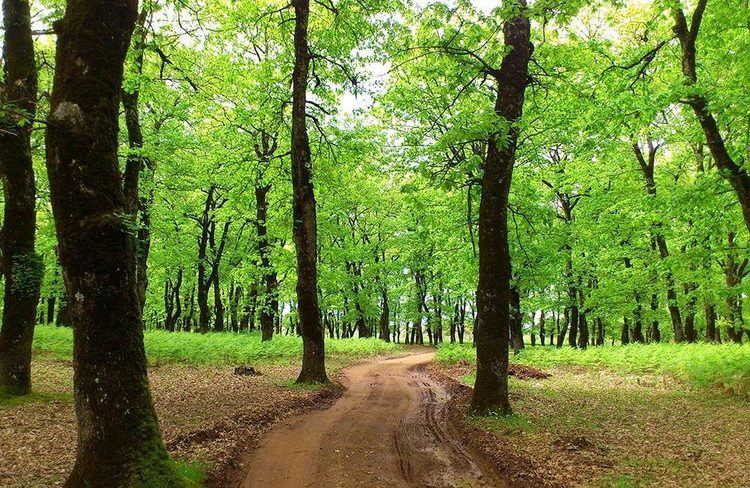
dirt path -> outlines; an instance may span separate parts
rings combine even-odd
[[[346,370],[343,382],[347,390],[331,408],[288,420],[265,436],[256,450],[245,461],[247,475],[241,485],[245,488],[358,487],[505,487],[504,483],[472,453],[444,420],[444,410],[448,395],[437,383],[418,369],[432,359],[433,354],[420,354],[355,366]]]

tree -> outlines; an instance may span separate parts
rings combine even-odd
[[[482,195],[479,211],[479,282],[477,290],[477,328],[475,332],[477,352],[477,372],[470,410],[480,414],[498,412],[506,415],[512,413],[508,397],[507,373],[508,363],[508,329],[510,306],[510,293],[511,267],[508,243],[507,207],[519,129],[516,124],[522,115],[524,96],[528,80],[528,65],[532,50],[530,39],[530,23],[526,15],[526,1],[509,2],[515,7],[512,18],[506,21],[503,27],[505,43],[510,50],[503,59],[500,70],[490,69],[487,74],[495,78],[497,85],[496,114],[508,122],[507,135],[496,132],[489,135],[487,146],[487,152],[482,179]]]
[[[137,17],[137,2],[131,1],[71,0],[56,28],[57,37],[56,66],[46,138],[46,153],[53,212],[66,288],[71,300],[74,338],[74,392],[78,431],[76,462],[65,486],[182,486],[163,444],[148,385],[141,313],[136,280],[135,245],[117,160],[118,113],[123,75],[123,65]]]
[[[0,89],[0,173],[3,182],[4,202],[3,228],[0,232],[1,270],[5,280],[2,323],[0,331],[0,393],[23,395],[31,391],[31,351],[36,312],[43,275],[43,261],[35,251],[36,215],[36,190],[31,147],[31,131],[36,113],[37,85],[37,72],[34,56],[29,2],[21,0],[7,0],[2,3],[5,34],[3,46],[4,82]]]
[[[685,102],[694,112],[704,133],[707,145],[717,167],[725,179],[731,184],[737,195],[742,211],[746,226],[750,231],[750,176],[745,168],[734,160],[727,149],[724,139],[719,129],[715,116],[711,111],[709,101],[696,86],[698,81],[696,57],[696,42],[707,4],[707,0],[699,0],[692,15],[689,26],[682,8],[677,7],[671,8],[674,20],[674,31],[680,41],[682,70],[685,85],[690,88],[686,93]]]
[[[308,41],[309,0],[294,0],[295,21],[294,42],[295,63],[292,78],[293,89],[291,151],[293,195],[293,231],[297,257],[297,302],[301,333],[303,340],[303,360],[298,382],[326,382],[324,332],[322,324],[318,299],[317,266],[317,225],[316,206],[312,178],[311,155],[306,123],[307,90],[310,56]]]

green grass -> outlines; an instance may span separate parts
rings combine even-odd
[[[525,432],[532,432],[534,428],[533,422],[526,416],[518,414],[512,414],[507,416],[500,415],[487,417],[477,416],[471,416],[470,421],[474,426],[482,430],[490,430],[505,435],[516,435]]]
[[[189,462],[182,460],[174,460],[176,472],[188,481],[188,486],[201,487],[205,485],[206,473],[208,466],[204,464],[195,462]]]
[[[0,394],[0,409],[13,407],[24,404],[33,403],[49,403],[59,401],[68,402],[72,401],[72,395],[67,393],[34,392],[28,394],[19,396],[15,395],[6,395]]]
[[[301,358],[302,342],[300,337],[276,336],[270,342],[261,342],[260,334],[250,333],[237,334],[228,333],[193,334],[184,332],[146,331],[144,339],[147,357],[150,363],[227,364],[251,363],[260,360],[280,360]],[[33,345],[35,354],[59,359],[71,359],[73,339],[71,328],[42,325],[36,327]],[[328,357],[368,357],[397,351],[400,346],[372,338],[370,339],[326,339],[326,352]]]
[[[750,346],[733,344],[707,344],[703,343],[687,344],[660,343],[647,345],[635,344],[624,346],[610,346],[590,347],[584,351],[567,347],[560,348],[548,347],[527,347],[520,353],[511,358],[511,362],[546,368],[557,366],[581,366],[593,368],[608,368],[625,373],[646,373],[669,374],[690,385],[702,387],[714,387],[721,388],[741,397],[750,397]],[[468,345],[446,344],[439,347],[436,360],[450,365],[463,361],[471,363],[475,362],[475,351]]]

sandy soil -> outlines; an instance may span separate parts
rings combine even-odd
[[[505,487],[505,482],[477,451],[472,451],[447,421],[447,392],[422,368],[432,360],[432,354],[419,354],[354,366],[343,371],[342,382],[347,390],[331,408],[286,420],[268,433],[244,461],[245,475],[237,484],[243,488],[264,487],[409,487]]]

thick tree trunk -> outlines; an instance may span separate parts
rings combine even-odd
[[[328,382],[325,367],[325,355],[324,332],[321,321],[317,290],[317,226],[316,205],[312,180],[311,154],[306,124],[306,114],[308,73],[310,57],[308,41],[309,0],[293,0],[295,15],[295,29],[294,36],[295,58],[292,80],[293,89],[292,112],[292,137],[291,150],[293,194],[293,230],[297,259],[297,282],[296,289],[300,322],[300,329],[303,340],[303,352],[302,367],[297,382]]]
[[[46,138],[47,163],[53,211],[66,287],[72,303],[74,342],[74,395],[78,426],[76,462],[66,484],[70,487],[91,486],[123,487],[140,486],[179,486],[183,484],[176,473],[162,440],[148,385],[141,313],[136,281],[135,248],[129,228],[121,175],[118,168],[118,110],[123,74],[123,65],[137,14],[137,2],[131,1],[69,0],[63,20],[56,24],[57,42],[54,82]]]
[[[0,235],[0,267],[5,280],[2,323],[0,331],[0,394],[23,395],[31,391],[31,349],[43,271],[43,261],[35,252],[36,191],[31,148],[31,130],[36,112],[37,77],[32,36],[29,1],[21,0],[3,0],[4,35],[3,52],[4,86],[0,87],[0,103],[6,113],[0,121],[0,172],[4,192],[3,225]]]
[[[621,345],[625,345],[629,344],[630,340],[629,325],[629,321],[628,317],[624,317],[621,332]]]
[[[482,194],[479,212],[479,281],[477,291],[477,323],[475,334],[477,353],[477,371],[474,391],[471,403],[471,411],[483,415],[494,413],[511,414],[507,384],[511,268],[507,226],[507,206],[519,127],[512,125],[507,138],[502,134],[491,134],[488,140],[488,147],[482,182]],[[528,83],[528,65],[532,50],[529,19],[525,17],[526,0],[518,0],[519,14],[514,18],[505,22],[504,29],[505,44],[511,49],[504,58],[500,70],[492,73],[497,83],[496,113],[513,124],[521,119],[525,90]]]

